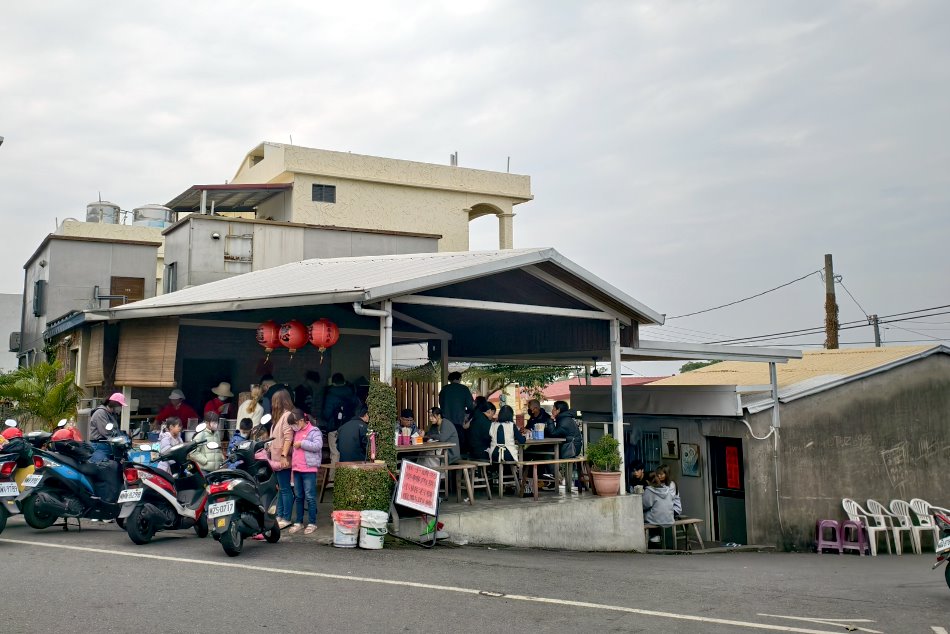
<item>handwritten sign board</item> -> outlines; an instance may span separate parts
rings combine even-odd
[[[395,500],[396,504],[431,515],[436,515],[438,511],[438,499],[440,476],[440,472],[414,463],[405,459],[401,464],[400,476],[398,482]]]

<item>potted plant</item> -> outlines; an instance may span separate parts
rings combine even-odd
[[[614,496],[619,493],[622,473],[620,469],[621,460],[619,452],[619,442],[611,436],[605,435],[594,443],[589,445],[587,451],[587,458],[592,467],[592,475],[594,490],[599,496]]]

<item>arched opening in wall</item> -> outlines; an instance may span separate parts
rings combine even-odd
[[[498,214],[502,213],[502,209],[490,204],[485,203],[474,205],[469,212],[469,250],[492,250],[499,249],[500,239],[499,241],[500,227]]]

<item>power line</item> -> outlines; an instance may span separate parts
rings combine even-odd
[[[924,333],[909,329],[898,326],[890,326],[892,328],[900,330],[925,337],[937,341],[943,341],[944,339],[931,336]]]
[[[802,346],[824,346],[824,342],[793,342],[785,344],[788,345],[797,347]],[[916,339],[914,340],[892,340],[886,343],[928,343],[935,340],[929,339]],[[842,342],[839,344],[843,346],[850,345],[868,345],[877,343],[872,341],[858,341],[856,342]],[[940,339],[939,341],[950,341],[950,339]],[[747,346],[739,345],[738,347],[749,347]]]
[[[866,318],[870,319],[869,314],[863,308],[850,291],[846,287],[843,282],[843,278],[836,280],[842,287],[858,307],[865,316]]]
[[[819,269],[808,274],[765,291],[731,302],[717,306],[681,315],[666,317],[667,320],[682,318],[709,312],[741,303],[764,295],[775,291],[805,279],[820,272]]]

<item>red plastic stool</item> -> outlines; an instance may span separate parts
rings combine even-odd
[[[822,554],[824,548],[837,550],[838,554],[842,554],[842,533],[841,526],[837,520],[823,519],[816,522],[817,542],[817,553]],[[833,535],[833,539],[825,539],[825,530],[829,528]]]
[[[860,556],[864,556],[867,546],[867,542],[865,535],[864,527],[860,522],[853,520],[846,520],[840,523],[841,545],[842,551],[849,550],[857,550]]]

